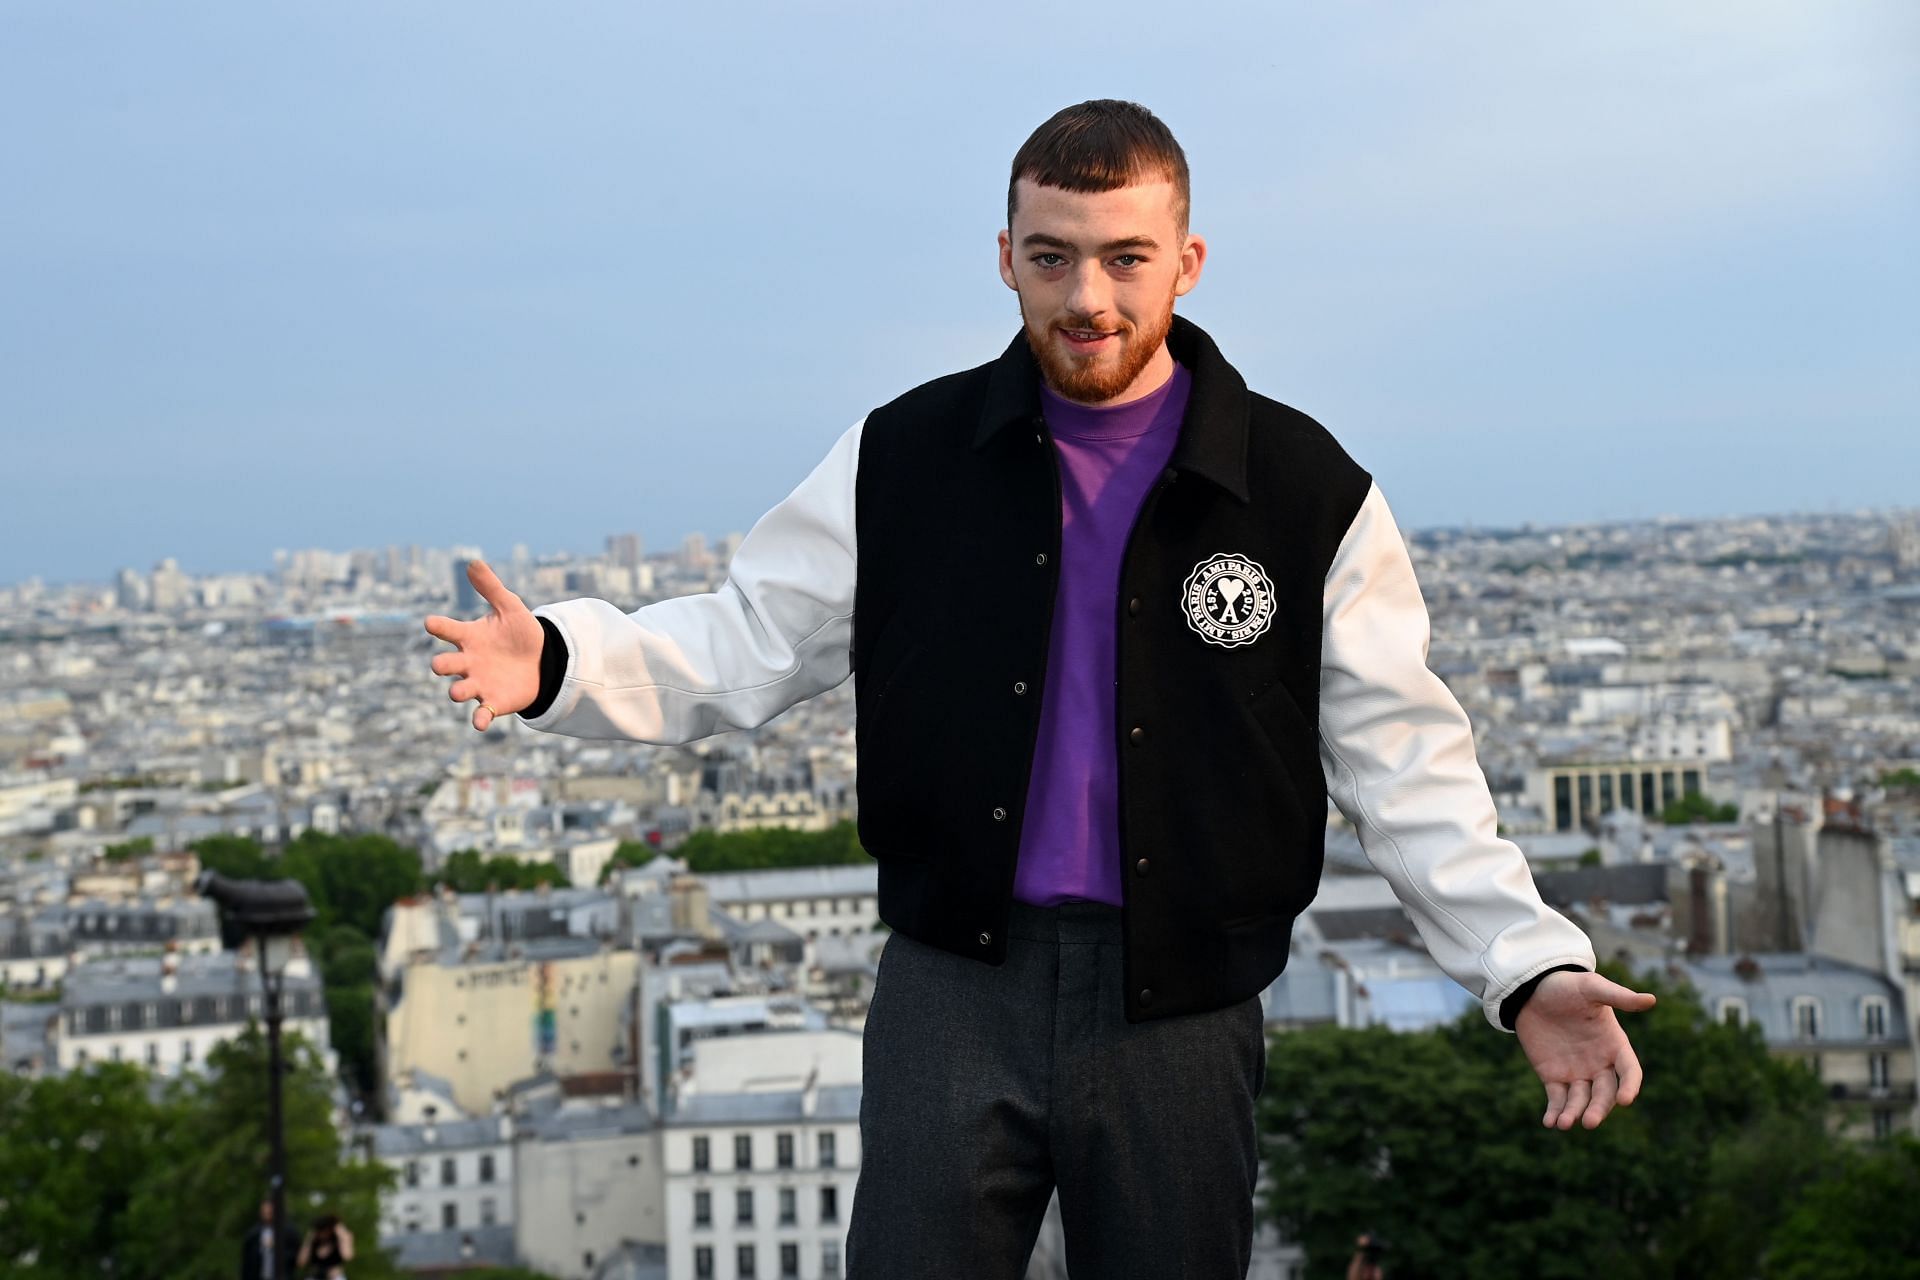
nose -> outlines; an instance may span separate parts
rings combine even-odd
[[[1089,259],[1078,264],[1073,271],[1067,296],[1065,300],[1067,308],[1075,315],[1095,319],[1108,309],[1110,302],[1109,282],[1098,259]]]

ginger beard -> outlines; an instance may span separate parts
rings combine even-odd
[[[1176,293],[1170,289],[1165,304],[1148,329],[1142,330],[1125,321],[1111,318],[1095,325],[1089,317],[1069,315],[1037,328],[1026,312],[1023,296],[1020,303],[1023,332],[1049,386],[1063,397],[1083,403],[1098,404],[1112,399],[1126,390],[1162,346],[1171,327]],[[1081,355],[1070,351],[1056,329],[1117,331],[1118,351]]]

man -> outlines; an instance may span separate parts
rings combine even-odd
[[[1442,967],[1480,998],[1490,1022],[1515,1031],[1547,1088],[1546,1125],[1592,1127],[1638,1092],[1641,1071],[1612,1012],[1653,1003],[1598,976],[1586,936],[1541,902],[1519,849],[1501,838],[1464,712],[1425,664],[1429,624],[1403,541],[1373,480],[1312,418],[1250,392],[1207,335],[1173,311],[1200,278],[1207,248],[1188,228],[1187,161],[1165,125],[1135,104],[1103,100],[1067,108],[1041,126],[1014,157],[998,269],[1019,300],[1023,330],[996,361],[918,387],[855,423],[802,485],[753,527],[718,592],[657,603],[630,614],[586,598],[529,610],[480,562],[469,572],[493,613],[474,623],[429,617],[426,629],[460,648],[432,659],[455,701],[480,699],[473,726],[516,712],[536,729],[667,744],[757,724],[854,674],[861,840],[878,862],[880,915],[891,926],[866,1027],[860,1165],[846,1255],[852,1280],[1019,1277],[1057,1185],[1071,1271],[1095,1277],[1243,1277],[1249,1260],[1257,1160],[1253,1111],[1266,1066],[1260,994],[1285,965],[1291,926],[1319,883],[1328,797],[1345,813]]]
[[[294,1274],[295,1244],[298,1232],[280,1232],[275,1229],[273,1203],[271,1197],[261,1200],[258,1210],[258,1221],[244,1234],[241,1252],[241,1280],[289,1280]]]

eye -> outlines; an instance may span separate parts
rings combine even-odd
[[[1123,268],[1130,269],[1140,264],[1143,260],[1139,255],[1131,254],[1123,254],[1114,259],[1115,263]]]
[[[1045,269],[1051,269],[1064,263],[1066,259],[1060,254],[1048,252],[1035,255],[1031,260],[1037,265]]]

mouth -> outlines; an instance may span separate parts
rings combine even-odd
[[[1103,349],[1118,337],[1120,331],[1107,331],[1092,329],[1073,329],[1064,327],[1057,329],[1071,351],[1078,353],[1093,353]]]

